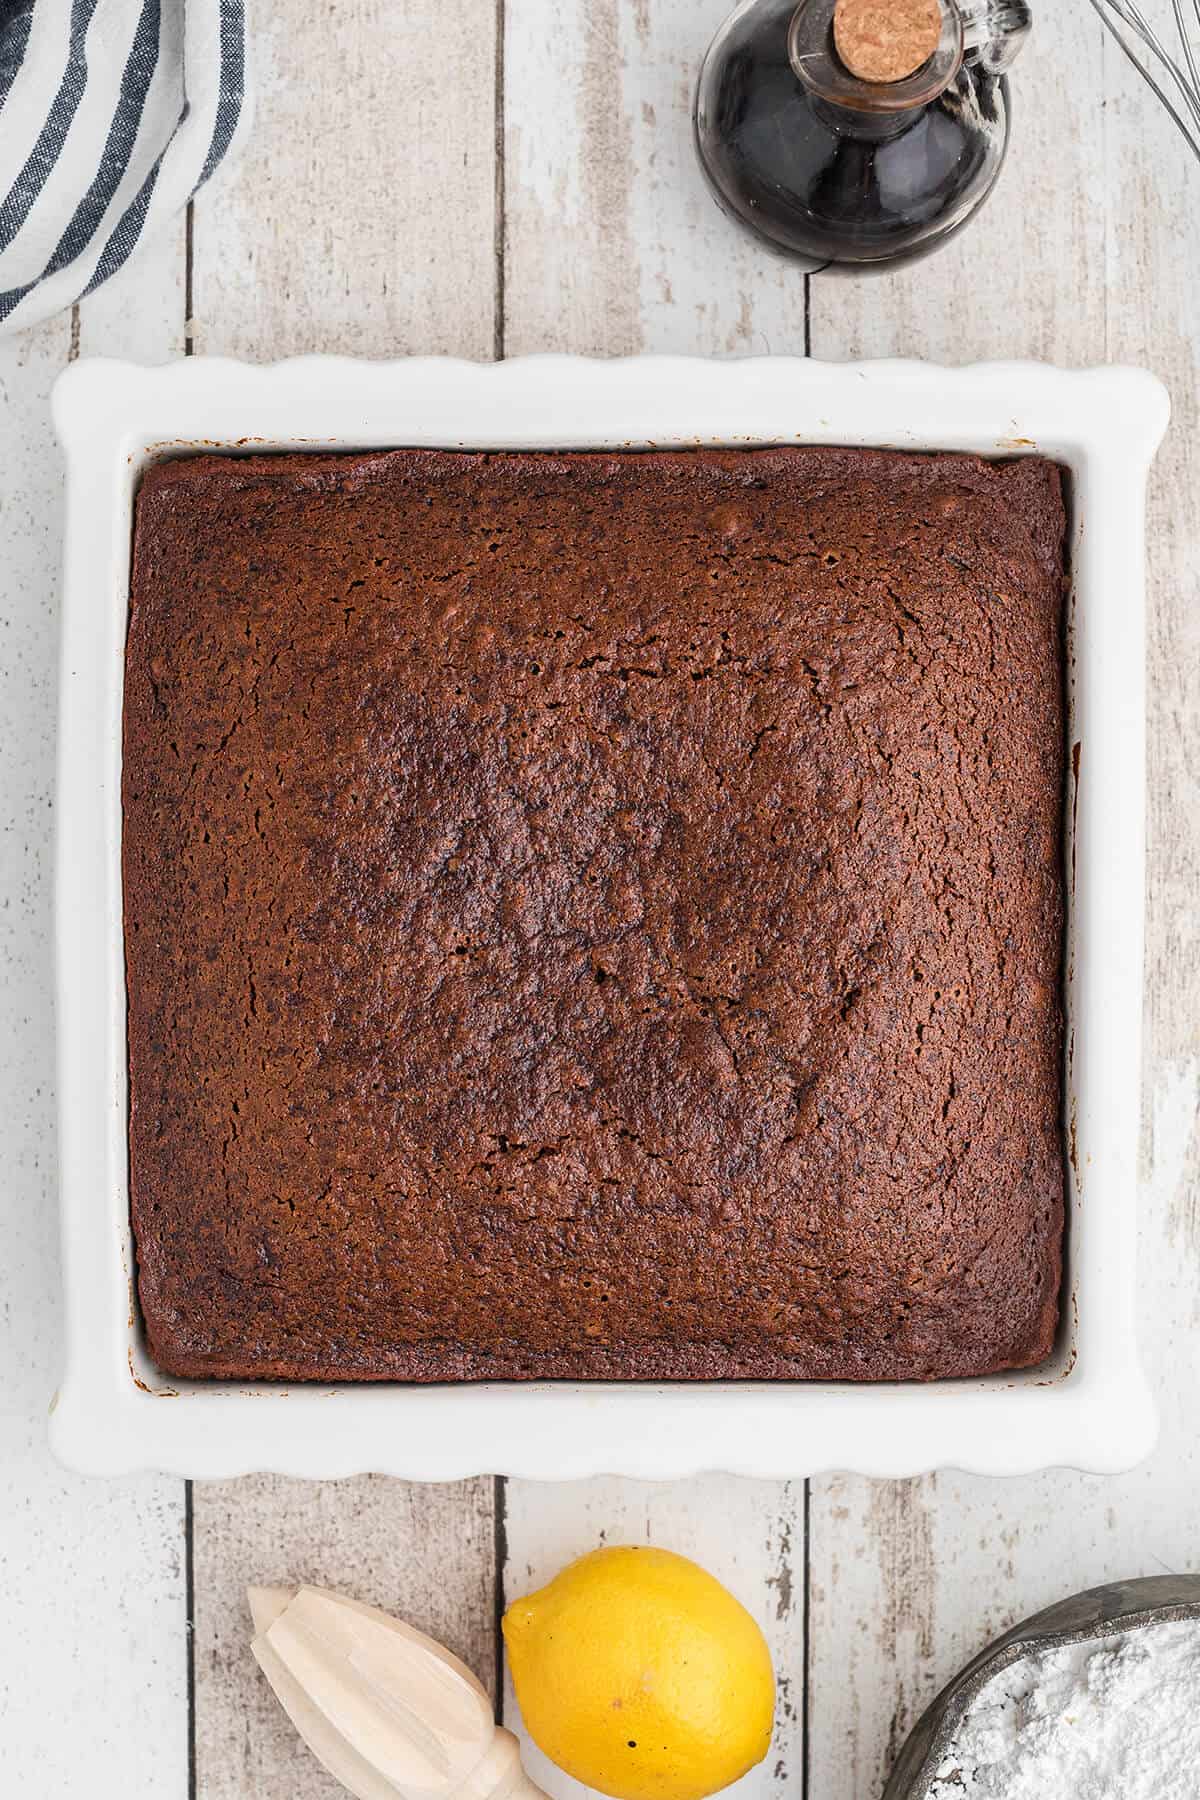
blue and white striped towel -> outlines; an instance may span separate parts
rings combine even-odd
[[[247,123],[244,0],[0,0],[0,333],[36,324],[91,292],[118,270],[146,237],[180,209],[216,168]]]

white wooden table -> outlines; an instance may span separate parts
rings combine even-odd
[[[324,1580],[396,1608],[462,1652],[516,1717],[499,1658],[497,1609],[573,1554],[604,1541],[651,1541],[693,1553],[728,1579],[769,1630],[781,1678],[777,1742],[744,1794],[870,1800],[901,1737],[927,1697],[987,1637],[1053,1597],[1107,1577],[1200,1565],[1200,1448],[1198,1444],[1200,951],[1200,468],[1197,463],[1200,171],[1102,33],[1085,0],[1042,0],[1032,43],[1016,72],[1016,144],[995,199],[960,241],[915,271],[856,283],[803,278],[737,238],[706,198],[693,162],[688,114],[694,71],[728,0],[346,0],[337,9],[281,0],[257,9],[258,119],[247,151],[171,234],[74,315],[0,345],[0,757],[0,1110],[4,1152],[0,1478],[0,1791],[25,1799],[316,1800],[332,1788],[284,1727],[247,1656],[246,1579]],[[531,351],[805,352],[829,358],[902,353],[955,362],[993,356],[1146,363],[1169,383],[1176,417],[1153,479],[1151,541],[1148,961],[1141,1271],[1145,1338],[1163,1409],[1162,1446],[1150,1464],[1122,1480],[1057,1473],[1005,1483],[946,1474],[899,1484],[833,1477],[781,1486],[718,1477],[659,1487],[609,1480],[561,1487],[484,1479],[438,1489],[374,1479],[322,1486],[258,1479],[192,1490],[165,1478],[94,1485],[57,1471],[44,1450],[44,1417],[59,1365],[49,895],[60,474],[46,410],[52,377],[77,354],[230,353],[261,360],[322,347],[378,356],[433,350],[480,358]],[[533,1754],[531,1770],[557,1797],[579,1792]]]

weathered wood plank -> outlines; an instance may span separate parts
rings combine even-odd
[[[196,349],[264,360],[317,350],[378,357],[420,352],[490,358],[494,339],[495,0],[464,0],[449,13],[429,0],[350,0],[334,12],[290,0],[260,10],[254,29],[255,122],[249,140],[236,164],[194,206],[193,342]]]
[[[503,1585],[506,1604],[542,1585],[572,1559],[603,1544],[649,1544],[691,1556],[722,1580],[761,1623],[772,1649],[778,1684],[775,1734],[767,1760],[727,1791],[746,1800],[802,1792],[804,1651],[803,1562],[803,1485],[756,1482],[719,1475],[686,1482],[651,1484],[612,1479],[558,1485],[524,1482],[507,1483]],[[527,1738],[509,1679],[505,1689],[505,1720],[522,1738],[527,1772],[556,1800],[575,1800],[588,1791],[556,1768]]]
[[[0,1535],[5,1643],[0,1658],[1,1784],[6,1792],[76,1796],[112,1793],[183,1795],[186,1787],[183,1483],[164,1478],[97,1483],[74,1477],[52,1462],[45,1443],[45,1414],[61,1370],[62,1315],[56,1195],[50,876],[62,473],[47,408],[50,383],[77,351],[165,358],[182,347],[182,229],[155,243],[81,310],[0,342],[0,631],[0,708],[0,1003],[8,1028],[0,1039],[0,1116],[5,1122],[6,1177],[0,1199],[4,1244],[4,1423],[0,1430]],[[61,1700],[71,1729],[54,1728],[47,1696]]]
[[[791,268],[764,256],[724,221],[707,193],[693,156],[690,115],[693,84],[704,50],[728,8],[727,0],[643,0],[632,8],[614,0],[566,0],[550,34],[538,0],[507,0],[505,76],[505,346],[508,354],[553,350],[613,355],[656,350],[718,354],[804,350],[804,281]],[[563,1485],[507,1483],[504,1590],[507,1601],[549,1578],[565,1562],[602,1542],[649,1542],[692,1555],[728,1583],[768,1630],[780,1680],[777,1730],[770,1758],[734,1790],[755,1796],[798,1794],[803,1781],[803,1488],[712,1477],[675,1484],[649,1485],[609,1480]],[[534,1779],[560,1800],[579,1795],[579,1787],[527,1744],[527,1765]],[[506,1690],[506,1722],[522,1731],[511,1687]]]
[[[691,97],[704,50],[729,8],[728,0],[563,0],[549,32],[541,0],[507,0],[505,77],[506,215],[505,345],[508,355],[547,349],[611,355],[645,352],[735,353],[804,352],[805,282],[793,268],[765,254],[724,220],[707,192],[692,150]]]
[[[291,0],[258,15],[254,47],[258,104],[254,131],[240,163],[196,203],[193,232],[192,331],[195,349],[262,360],[319,349],[380,356],[422,351],[490,357],[494,338],[494,0],[470,0],[452,19],[427,0],[356,0],[334,18]],[[250,1660],[243,1592],[247,1580],[307,1578],[392,1607],[455,1647],[489,1683],[494,1683],[493,1482],[489,1479],[437,1489],[371,1478],[325,1486],[261,1478],[194,1490],[196,1786],[201,1800],[233,1800],[249,1793],[286,1792],[302,1800],[338,1793],[294,1737]]]
[[[1179,197],[1196,176],[1179,141],[1080,5],[1039,10],[1034,38],[1014,77],[1019,137],[996,197],[962,239],[923,267],[861,286],[814,281],[812,309],[814,355],[919,354],[946,361],[1035,354],[1074,365],[1109,359],[1147,363],[1169,381],[1176,420],[1153,477],[1150,518],[1150,885],[1146,1059],[1147,1125],[1141,1259],[1143,1332],[1163,1411],[1162,1447],[1144,1469],[1114,1481],[1061,1472],[1002,1484],[946,1474],[915,1483],[879,1484],[841,1478],[814,1483],[811,1513],[811,1795],[817,1800],[877,1792],[894,1750],[925,1701],[982,1642],[1024,1614],[1065,1593],[1112,1576],[1193,1566],[1200,1516],[1194,1413],[1176,1371],[1190,1365],[1199,1305],[1190,1271],[1196,1250],[1200,1085],[1195,907],[1200,800],[1195,777],[1200,740],[1185,685],[1196,658],[1200,504],[1195,465],[1198,325],[1194,305],[1200,231]]]
[[[425,1487],[374,1477],[334,1484],[262,1478],[195,1488],[194,1558],[197,1794],[204,1800],[243,1800],[249,1795],[284,1793],[296,1800],[335,1800],[344,1792],[316,1763],[289,1724],[252,1660],[245,1589],[252,1582],[311,1582],[384,1606],[451,1647],[495,1692],[494,1530],[490,1480]]]

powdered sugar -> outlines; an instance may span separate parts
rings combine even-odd
[[[1200,1621],[1187,1618],[1075,1644],[1018,1660],[987,1682],[966,1713],[927,1791],[928,1800],[1193,1800],[1200,1796]]]

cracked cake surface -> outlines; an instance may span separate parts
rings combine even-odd
[[[155,1362],[176,1375],[339,1379],[616,1378],[938,1378],[1033,1364],[1049,1355],[1056,1327],[1063,1211],[1062,1070],[1063,500],[1053,463],[831,449],[603,454],[390,453],[181,458],[148,471],[138,495],[124,700],[123,851],[130,1088],[130,1181],[141,1309]]]

